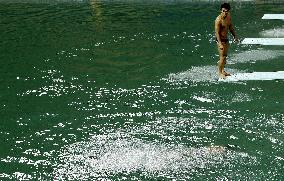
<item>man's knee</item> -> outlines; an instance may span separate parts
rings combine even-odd
[[[225,50],[223,51],[222,51],[220,55],[224,57],[227,57],[227,51]]]
[[[226,56],[220,56],[220,62],[218,63],[222,64],[225,64],[226,62]]]

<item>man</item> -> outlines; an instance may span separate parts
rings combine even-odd
[[[235,32],[234,29],[233,25],[231,21],[231,17],[229,12],[230,10],[230,4],[226,3],[223,3],[221,6],[221,11],[220,15],[216,18],[215,23],[215,27],[216,39],[219,53],[220,59],[218,63],[218,69],[219,77],[221,78],[225,78],[226,76],[230,76],[230,74],[226,72],[225,72],[224,68],[226,63],[226,59],[229,47],[228,32],[229,29],[232,35],[233,35],[235,43],[237,41],[237,37]]]

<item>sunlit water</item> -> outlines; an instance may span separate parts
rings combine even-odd
[[[284,109],[283,80],[226,82],[217,82],[217,66],[218,57],[214,37],[214,20],[218,14],[219,2],[205,1],[195,3],[188,1],[40,1],[6,1],[2,0],[0,4],[1,42],[0,88],[1,110],[0,137],[0,180],[206,180],[283,180],[284,162]],[[283,37],[283,20],[261,20],[263,13],[283,13],[283,6],[276,4],[256,4],[252,2],[239,1],[232,3],[232,18],[240,39],[247,37]],[[284,70],[284,47],[272,46],[251,46],[232,43],[226,71],[233,73],[261,71],[268,72]]]

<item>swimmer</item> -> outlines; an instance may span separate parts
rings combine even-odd
[[[230,31],[233,36],[235,42],[237,42],[237,36],[234,29],[231,19],[230,12],[230,4],[226,3],[223,3],[221,6],[221,11],[220,15],[216,18],[215,23],[215,29],[217,45],[219,53],[219,57],[220,57],[218,64],[218,69],[219,77],[221,78],[225,78],[226,76],[230,76],[230,74],[226,72],[225,72],[224,68],[226,63],[226,60],[228,52],[229,47],[228,30]]]

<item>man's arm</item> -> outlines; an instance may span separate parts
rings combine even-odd
[[[217,18],[215,21],[215,33],[218,45],[221,50],[225,49],[224,48],[222,44],[220,35],[221,27],[220,29],[221,25],[220,20]]]
[[[235,32],[234,27],[232,23],[230,23],[229,28],[230,31],[233,36],[235,41],[237,41],[237,36]]]
[[[218,18],[215,20],[215,32],[216,38],[219,44],[221,42],[220,31],[220,22]]]

